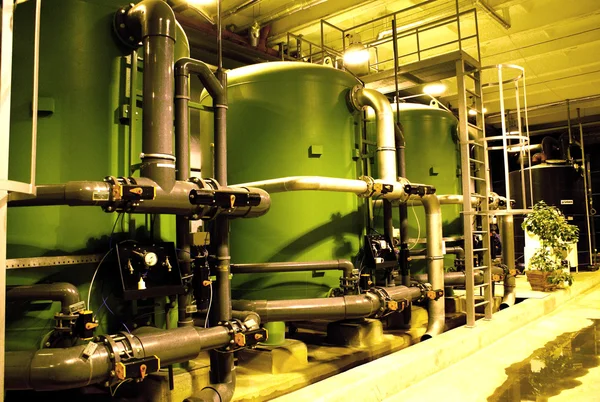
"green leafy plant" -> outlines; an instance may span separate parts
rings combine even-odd
[[[567,282],[570,286],[573,281],[573,276],[563,271],[564,257],[573,243],[578,241],[579,233],[579,229],[575,226],[568,223],[565,217],[559,209],[555,207],[547,205],[544,201],[540,201],[533,208],[533,212],[527,215],[522,224],[522,228],[529,233],[536,236],[539,240],[540,244],[540,248],[535,252],[530,261],[530,265],[532,269],[553,273],[548,278],[549,283],[558,285]]]

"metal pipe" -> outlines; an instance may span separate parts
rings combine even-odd
[[[177,74],[180,61],[179,59],[175,66],[175,133],[176,155],[176,179],[182,181],[188,180],[190,176],[190,147],[189,124],[189,75],[185,75]],[[184,216],[176,216],[176,242],[179,253],[180,268],[182,276],[188,277],[192,274],[191,263],[191,255],[190,222],[188,218]],[[191,295],[189,291],[178,296],[178,326],[188,326],[193,325],[192,314],[187,311],[191,301]]]
[[[376,90],[363,88],[359,86],[355,86],[349,94],[350,100],[355,109],[359,111],[366,106],[372,107],[376,114],[377,148],[378,178],[385,181],[392,183],[397,181],[394,118],[389,100],[383,94]]]
[[[351,261],[343,259],[339,260],[306,262],[285,262],[263,263],[231,264],[231,273],[236,274],[264,273],[287,272],[320,271],[335,270],[342,270],[344,278],[351,278],[353,274],[354,266]]]
[[[449,246],[445,249],[446,254],[454,254],[459,258],[465,258],[465,252],[463,248],[459,246]],[[427,248],[421,248],[419,249],[414,249],[410,250],[410,253],[411,257],[424,255],[425,257],[427,253]]]
[[[188,180],[190,171],[189,156],[189,98],[189,74],[196,74],[213,99],[213,106],[222,105],[226,90],[217,79],[208,66],[203,62],[186,57],[178,60],[175,65],[175,97],[177,160],[177,180]],[[189,220],[184,217],[176,217],[176,227],[178,246],[180,250],[180,260],[184,261],[181,265],[183,275],[191,274],[190,257],[190,235]],[[194,324],[191,314],[187,312],[187,306],[189,305],[191,294],[179,295],[178,302],[179,326]]]
[[[359,180],[335,178],[316,176],[293,176],[282,178],[274,179],[245,183],[232,185],[231,187],[246,187],[259,188],[271,193],[276,193],[294,191],[323,191],[353,193],[359,196],[366,197],[372,197],[376,196],[384,199],[395,200],[404,200],[407,196],[404,190],[404,185],[409,182],[405,179],[400,177],[398,181],[384,182],[393,186],[393,190],[384,194],[380,188],[376,188],[375,184],[384,183],[382,180],[376,180],[366,176]]]
[[[387,305],[381,294],[371,290],[364,294],[339,297],[292,300],[277,300],[273,301],[261,300],[234,300],[232,304],[234,309],[254,311],[261,317],[262,322],[283,321],[299,321],[320,319],[333,321],[377,316],[386,311]],[[423,295],[423,289],[415,287],[394,286],[396,287],[379,288],[393,300],[399,301],[420,299]]]
[[[436,195],[426,195],[421,198],[425,210],[427,243],[427,267],[428,281],[431,285],[433,289],[443,289],[444,283],[443,242],[441,205]],[[425,340],[440,334],[444,331],[445,319],[445,299],[442,297],[437,300],[429,300],[428,311],[429,318],[427,332],[422,336],[421,340]]]
[[[164,2],[160,0],[143,0],[128,11],[126,20],[129,30],[142,42],[144,54],[143,99],[142,165],[140,169],[141,176],[151,178],[166,192],[170,192],[175,183],[175,158],[173,154],[173,122],[174,118],[173,105],[174,86],[173,81],[173,63],[176,33],[176,22],[173,10]]]
[[[61,312],[64,314],[70,314],[70,306],[78,303],[81,299],[78,289],[73,285],[69,283],[53,283],[49,284],[40,284],[20,286],[14,287],[7,289],[6,298],[7,301],[28,301],[49,300],[61,302]]]
[[[466,273],[463,271],[459,271],[455,272],[448,272],[444,273],[444,286],[464,286],[466,282]],[[428,274],[417,274],[412,276],[412,279],[420,283],[428,283]],[[474,275],[474,283],[477,285],[483,283],[484,278],[482,272],[475,272]]]
[[[14,193],[9,196],[9,207],[57,205],[82,206],[103,206],[108,212],[110,207],[113,211],[119,208],[127,208],[128,213],[185,215],[193,219],[210,218],[219,215],[225,215],[231,217],[255,217],[264,215],[270,209],[270,197],[264,190],[241,187],[229,188],[219,186],[213,181],[209,184],[210,180],[197,182],[177,181],[171,191],[167,193],[152,180],[143,177],[139,178],[127,178],[130,182],[136,185],[154,187],[156,192],[154,199],[141,201],[135,206],[123,200],[111,200],[114,185],[101,181],[76,181],[55,185],[45,185],[37,186],[38,195],[34,198],[22,197]],[[260,194],[261,200],[260,204],[254,207],[248,206],[241,206],[228,209],[219,208],[214,206],[194,205],[190,203],[189,195],[192,190],[213,194],[217,191],[222,191],[246,193],[250,192]]]
[[[113,341],[113,347],[109,343],[97,342],[95,352],[86,359],[81,356],[88,345],[81,345],[63,349],[51,348],[34,351],[6,352],[6,389],[32,389],[38,391],[43,391],[76,388],[107,381],[111,378],[111,371],[115,371],[115,363],[111,355],[120,355],[124,358],[133,352],[136,357],[147,357],[156,355],[164,366],[189,360],[195,357],[202,351],[229,345],[232,336],[227,328],[220,326],[208,329],[189,327],[184,327],[168,330],[142,331],[133,335],[119,334],[120,341]]]
[[[515,253],[514,230],[514,222],[513,215],[497,215],[498,220],[502,247],[502,263],[507,266],[509,272],[505,274],[504,283],[504,292],[500,310],[514,305],[516,300],[516,282],[515,277],[512,273],[516,273]]]
[[[577,108],[577,115],[579,126],[581,153],[583,173],[585,194],[586,218],[586,222],[588,242],[589,259],[588,261],[590,266],[593,266],[593,260],[592,239],[590,223],[590,212],[589,214],[590,200],[589,201],[590,193],[587,178],[587,165],[586,161],[584,141],[583,132],[583,128],[581,122],[580,108]],[[576,271],[578,272],[578,267],[576,267]]]

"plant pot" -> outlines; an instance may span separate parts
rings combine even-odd
[[[524,272],[526,272],[527,278],[531,286],[532,290],[539,291],[554,291],[557,287],[556,285],[548,282],[548,277],[554,273],[550,271],[528,270]]]

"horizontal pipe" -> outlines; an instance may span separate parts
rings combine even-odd
[[[317,271],[336,270],[340,270],[344,272],[344,278],[351,278],[354,267],[351,261],[342,259],[342,260],[321,261],[307,262],[285,262],[263,263],[231,264],[231,273],[236,274],[263,273],[288,272]]]
[[[6,301],[33,301],[46,300],[57,301],[61,303],[61,312],[64,314],[70,314],[70,306],[78,303],[81,299],[78,289],[73,285],[69,283],[53,283],[49,284],[39,284],[13,287],[8,289],[6,295]]]
[[[277,300],[273,301],[261,300],[232,300],[232,307],[237,310],[248,310],[258,313],[263,322],[283,321],[328,320],[334,321],[367,317],[372,317],[386,309],[385,302],[377,293],[370,291],[364,294],[339,297],[292,300]],[[414,300],[422,297],[422,289],[418,287],[393,286],[381,289],[389,295],[390,300]]]
[[[83,358],[83,351],[89,345],[80,345],[68,348],[51,348],[34,351],[5,352],[6,367],[5,388],[9,390],[17,390],[32,389],[38,391],[58,390],[83,387],[92,384],[103,383],[111,378],[111,372],[115,370],[114,359],[111,359],[111,353],[120,355],[125,360],[132,352],[137,358],[155,356],[159,357],[162,367],[194,358],[202,351],[229,345],[232,337],[227,328],[219,326],[206,329],[190,327],[182,327],[169,330],[143,331],[133,335],[123,334],[120,341],[113,340],[116,346],[111,348],[108,343],[97,342],[96,350],[87,358]]]
[[[464,271],[459,271],[455,272],[448,272],[444,273],[444,286],[464,286],[466,281],[466,275]],[[427,274],[413,274],[410,278],[420,283],[428,283],[428,278]],[[484,278],[482,272],[474,273],[474,280],[476,285],[483,283]]]
[[[114,185],[103,181],[74,181],[63,184],[37,186],[38,193],[37,197],[24,197],[12,192],[8,203],[9,207],[41,206],[54,205],[85,206],[102,206],[108,211],[117,210],[121,207],[126,208],[129,213],[186,215],[194,219],[211,218],[217,215],[225,215],[231,217],[256,217],[264,215],[270,209],[270,196],[263,190],[239,186],[235,188],[230,188],[218,186],[216,190],[245,193],[250,192],[259,193],[261,198],[260,204],[256,206],[243,206],[225,209],[212,206],[192,205],[189,199],[189,195],[192,190],[205,191],[210,194],[216,189],[209,187],[203,189],[203,184],[199,184],[189,181],[177,181],[170,192],[166,192],[153,181],[147,178],[131,178],[133,185],[148,186],[155,188],[155,197],[151,200],[138,201],[134,207],[132,202],[121,200],[113,201]]]
[[[458,257],[456,258],[460,258],[464,259],[465,257],[465,253],[463,248],[459,246],[447,246],[445,250],[446,254],[454,254]],[[411,249],[409,252],[412,259],[420,259],[414,257],[422,256],[426,256],[427,254],[427,250],[426,248],[422,248],[420,249]]]
[[[404,200],[407,196],[404,190],[404,185],[409,183],[403,178],[395,179],[385,183],[381,180],[364,177],[364,180],[345,179],[317,176],[293,176],[233,185],[230,187],[246,187],[259,188],[271,193],[277,193],[295,191],[322,191],[352,193],[364,197],[379,197],[385,199],[393,200],[397,199]],[[393,186],[393,190],[388,192],[382,192],[380,184],[389,184]]]

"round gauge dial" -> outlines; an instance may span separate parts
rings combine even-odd
[[[145,254],[144,259],[146,265],[151,267],[152,266],[156,265],[158,261],[158,258],[155,252],[149,252]]]

